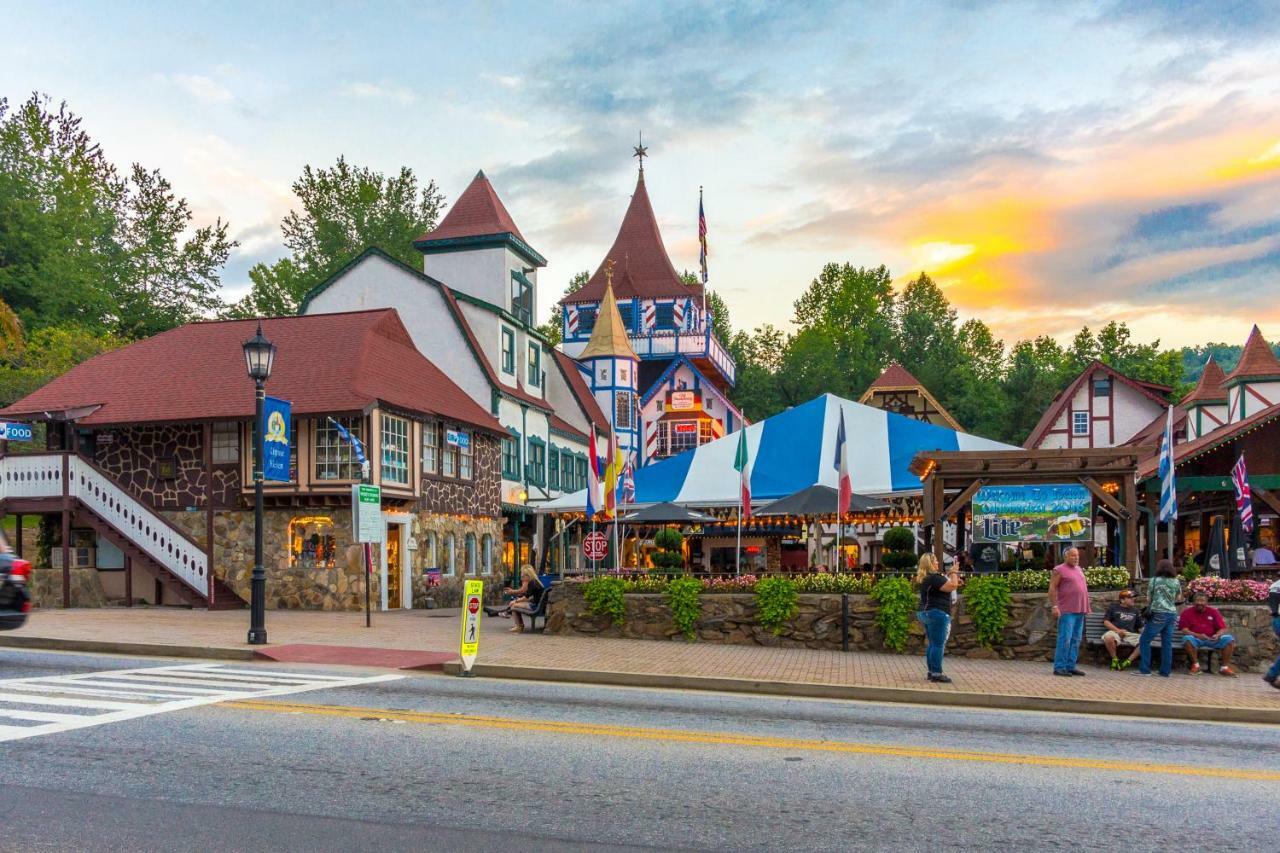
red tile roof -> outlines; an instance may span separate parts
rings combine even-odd
[[[41,417],[44,412],[96,406],[100,407],[78,421],[84,425],[251,418],[255,407],[253,385],[246,374],[241,343],[253,336],[259,320],[190,323],[88,360],[0,412],[4,418]],[[303,415],[361,411],[378,402],[423,415],[435,415],[501,433],[501,425],[414,347],[410,337],[394,308],[365,311],[262,319],[263,334],[278,346],[273,371],[267,383],[268,394],[292,401],[294,412]]]
[[[558,415],[552,414],[549,418],[549,424],[552,429],[572,435],[578,438],[584,442],[588,442],[589,438],[588,434],[582,431],[565,420]]]
[[[1204,366],[1200,379],[1194,389],[1182,400],[1180,405],[1184,408],[1195,403],[1226,403],[1228,395],[1224,385],[1225,375],[1222,369],[1211,356]]]
[[[479,171],[471,183],[457,199],[436,228],[418,238],[417,242],[428,243],[440,240],[497,235],[508,233],[512,234],[524,242],[523,236],[483,171]]]
[[[1257,325],[1254,325],[1243,350],[1240,361],[1235,368],[1226,378],[1226,384],[1233,384],[1243,379],[1280,376],[1280,361],[1262,335]]]
[[[1110,366],[1098,360],[1094,360],[1061,392],[1055,397],[1023,444],[1024,448],[1033,449],[1052,426],[1063,409],[1067,406],[1077,390],[1086,380],[1100,369],[1114,379],[1134,389],[1147,398],[1163,406],[1167,406],[1169,402],[1158,389],[1169,390],[1167,386],[1137,381],[1126,376]]]
[[[611,427],[609,420],[600,408],[578,366],[576,361],[559,350],[552,350],[555,359],[572,392],[586,416],[598,431],[607,433]]]
[[[1269,422],[1280,418],[1280,403],[1260,410],[1244,419],[1216,429],[1195,440],[1175,445],[1174,453],[1175,467],[1189,461]],[[1137,475],[1140,480],[1153,476],[1157,473],[1159,462],[1158,446],[1154,453],[1139,463]],[[1229,471],[1223,470],[1223,478],[1228,477]]]
[[[870,388],[886,387],[890,388],[923,387],[919,381],[905,368],[896,361],[891,361],[879,377],[871,383]]]
[[[613,287],[617,298],[662,298],[690,296],[701,300],[702,290],[701,284],[685,285],[678,276],[665,249],[641,173],[634,193],[612,247],[594,274],[580,290],[564,298],[563,302],[597,302],[603,299],[606,286],[605,268],[609,260],[614,260]]]

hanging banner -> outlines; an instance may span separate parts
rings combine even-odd
[[[972,500],[972,538],[975,543],[1006,542],[1087,542],[1093,539],[1092,510],[1092,496],[1085,486],[1078,484],[1052,484],[1054,485],[992,486],[980,488]]]
[[[263,413],[264,427],[263,462],[263,475],[265,480],[288,482],[292,481],[290,459],[291,402],[271,397],[265,397]]]
[[[483,588],[483,580],[466,580],[464,589],[462,621],[460,643],[460,655],[464,667],[463,674],[469,674],[478,654]]]

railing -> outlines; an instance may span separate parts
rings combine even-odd
[[[81,457],[58,453],[8,456],[0,460],[0,498],[59,498],[63,496],[63,459],[67,457],[69,480],[67,492],[203,598],[208,596],[208,560],[204,549],[155,512],[125,491],[105,474]]]
[[[689,332],[657,331],[640,334],[629,334],[629,342],[639,358],[671,356],[678,354],[705,357],[711,360],[730,384],[734,384],[736,371],[733,360],[717,337],[709,330]]]

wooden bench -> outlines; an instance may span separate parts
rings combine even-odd
[[[551,588],[549,583],[543,589],[534,607],[529,611],[519,611],[524,619],[528,620],[527,631],[531,632],[544,633],[546,628],[547,614],[547,609]],[[542,618],[543,626],[541,630],[536,628],[538,616]]]
[[[1094,652],[1095,660],[1101,666],[1108,666],[1110,657],[1101,638],[1108,630],[1104,625],[1104,614],[1092,612],[1086,615],[1084,634],[1085,645]],[[1215,654],[1221,659],[1221,651],[1212,649],[1198,649],[1199,653],[1206,655],[1204,672],[1214,672],[1213,661]],[[1176,629],[1173,634],[1174,653],[1185,652],[1184,632]],[[1162,644],[1159,635],[1153,638],[1151,645],[1153,650],[1160,648]],[[1129,647],[1121,643],[1118,647],[1118,653]]]

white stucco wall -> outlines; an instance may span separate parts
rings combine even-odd
[[[1166,408],[1136,390],[1120,383],[1113,383],[1113,392],[1115,399],[1115,441],[1108,443],[1096,442],[1097,446],[1113,446],[1125,443],[1155,419]]]
[[[507,262],[507,251],[500,246],[491,248],[455,251],[424,255],[423,267],[426,274],[461,292],[466,293],[505,308],[509,303],[510,267]]]

